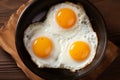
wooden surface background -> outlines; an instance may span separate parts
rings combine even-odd
[[[119,46],[120,36],[120,0],[90,0],[100,11],[105,19],[106,23],[107,23],[108,37],[111,40],[117,45]],[[11,56],[7,54],[4,50],[0,48],[0,80],[26,80],[28,79],[20,69],[18,68],[17,67],[14,61],[11,57]],[[26,2],[28,0],[0,0],[0,26],[1,28],[3,24],[6,23],[12,13],[13,13],[18,9],[20,5]],[[118,56],[115,61],[111,64],[97,80],[120,80],[120,68],[119,70],[120,66],[120,56]]]

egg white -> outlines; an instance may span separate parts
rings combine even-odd
[[[77,33],[77,32],[81,30],[82,26],[82,22],[86,20],[88,20],[88,23],[90,23],[87,16],[86,15],[86,14],[82,6],[74,4],[69,2],[65,2],[65,3],[58,4],[54,6],[51,8],[50,9],[48,12],[47,18],[45,22],[46,22],[46,25],[47,23],[50,27],[49,28],[50,34],[53,29],[55,30],[51,33],[54,34],[59,34],[57,35],[70,39],[68,38],[74,37]],[[75,25],[73,25],[73,27],[69,29],[65,29],[60,27],[60,26],[56,21],[56,14],[59,9],[61,9],[62,8],[68,8],[74,11],[76,15],[77,19]]]
[[[61,64],[60,66],[63,68],[70,69],[71,71],[75,71],[83,68],[92,62],[95,56],[98,42],[97,40],[97,36],[95,32],[91,32],[87,34],[83,34],[81,37],[78,33],[78,35],[79,36],[75,37],[66,44],[68,45],[64,47],[66,47],[64,52],[60,55],[61,57],[60,56]],[[69,53],[69,50],[72,43],[76,42],[77,41],[81,41],[85,42],[89,45],[91,52],[90,50],[90,55],[89,56],[86,60],[79,62],[78,62],[73,59],[72,58]]]
[[[37,63],[35,64],[39,66],[37,67],[54,67],[54,68],[59,66],[60,65],[58,61],[57,63],[57,60],[61,50],[60,45],[57,41],[54,36],[53,36],[47,32],[45,27],[47,26],[43,24],[45,23],[36,23],[31,25],[30,25],[25,32],[24,41],[25,46],[27,50],[31,57],[31,58],[33,61],[33,62]],[[39,57],[35,55],[32,49],[32,42],[37,38],[42,36],[44,36],[50,39],[51,39],[52,43],[53,41],[53,47],[54,45],[53,51],[52,51],[50,56],[48,58],[42,59],[44,58],[39,58]]]
[[[61,3],[54,6],[49,9],[51,10],[49,10],[45,21],[44,22],[40,22],[32,24],[27,28],[24,34],[24,43],[27,50],[31,57],[31,58],[36,65],[41,68],[42,67],[57,68],[61,68],[70,69],[71,71],[75,71],[79,69],[83,68],[87,65],[91,63],[95,56],[98,43],[97,35],[94,31],[91,24],[89,19],[86,14],[83,8],[80,4],[78,5],[75,4],[70,2],[64,2],[66,3]],[[41,36],[45,36],[52,40],[54,47],[54,48],[51,55],[48,58],[44,59],[38,57],[33,53],[32,48],[32,41]],[[73,60],[69,54],[69,48],[72,43],[79,40],[82,41],[86,42],[90,46],[91,52],[89,58],[82,62],[77,62]],[[73,28],[68,29],[64,29],[59,26],[56,21],[55,15],[58,10],[62,8],[68,8],[72,9],[75,13],[77,17],[77,21]]]

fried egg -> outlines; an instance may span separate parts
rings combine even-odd
[[[27,50],[31,56],[31,57],[34,63],[35,62],[38,66],[39,67],[45,67],[49,66],[50,67],[57,67],[59,66],[59,62],[56,61],[60,53],[60,48],[59,44],[60,45],[57,41],[58,40],[53,39],[56,38],[50,34],[49,34],[46,32],[44,27],[45,27],[47,26],[41,23],[35,23],[31,25],[30,25],[25,32],[24,41],[25,46]]]
[[[95,32],[90,32],[86,34],[82,34],[81,36],[81,33],[79,34],[75,37],[69,41],[65,47],[65,48],[64,52],[60,55],[61,65],[62,68],[66,68],[71,70],[73,71],[78,70],[83,68],[92,62],[92,60],[93,60],[96,53],[97,46],[98,42],[97,36]]]
[[[48,67],[49,68],[63,68],[68,69],[72,71],[75,71],[81,69],[85,67],[92,62],[95,56],[97,48],[98,42],[97,35],[94,31],[91,24],[89,19],[84,10],[81,4],[76,4],[69,2],[65,2],[53,6],[50,8],[47,14],[46,19],[44,22],[40,22],[31,24],[25,31],[24,33],[24,37],[23,42],[24,40],[25,47],[30,55],[34,63],[40,68]]]
[[[50,32],[51,34],[51,32],[54,28],[54,32],[52,32],[52,34],[58,34],[64,36],[62,37],[66,37],[70,38],[73,37],[78,33],[76,32],[80,31],[82,26],[81,25],[81,24],[85,19],[82,19],[86,17],[86,20],[89,18],[85,15],[85,12],[82,6],[73,4],[74,3],[66,2],[64,3],[58,4],[54,6],[52,6],[48,12],[47,18],[46,20],[46,24],[48,24],[50,26],[48,32]]]

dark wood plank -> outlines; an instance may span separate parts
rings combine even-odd
[[[104,18],[106,22],[107,26],[108,37],[109,39],[110,40],[116,44],[116,45],[120,46],[120,41],[119,43],[120,39],[120,0],[89,0],[90,2],[94,4],[99,11],[100,11]]]
[[[11,56],[7,54],[9,53],[7,53],[2,49],[0,47],[0,80],[10,80],[10,79],[14,80],[18,79],[16,80],[28,80],[28,79],[22,71],[22,70],[18,68],[15,62],[11,57]]]
[[[14,13],[19,7],[19,6],[29,0],[0,0],[0,28],[6,21],[7,23],[7,21],[12,13]]]
[[[22,71],[22,70],[18,68],[15,62],[10,55],[8,55],[5,51],[0,48],[0,80],[17,80],[15,79],[20,80],[28,80],[28,79]],[[15,12],[19,7],[19,6],[27,1],[28,0],[0,0],[0,27],[4,25],[4,22],[5,24],[8,20],[11,14]]]
[[[116,45],[120,40],[120,35],[117,35],[117,38],[113,35],[110,34],[115,34],[119,32],[120,32],[120,22],[119,24],[120,18],[119,19],[120,9],[120,0],[90,0],[101,12],[103,15],[106,21],[108,26],[107,29],[108,27],[109,38],[113,40],[112,41],[116,42]],[[26,80],[28,79],[25,75],[17,66],[15,62],[10,55],[9,55],[4,51],[0,48],[0,80],[10,80],[10,79],[14,80],[18,79],[16,80]],[[6,21],[7,23],[7,21],[12,13],[16,11],[20,5],[26,2],[28,0],[0,0],[0,28]],[[112,63],[110,67],[107,68],[109,69],[106,69],[104,73],[97,79],[100,80],[120,80],[120,71],[119,67],[120,61],[120,56],[118,56],[118,58]],[[116,41],[117,39],[119,41]]]
[[[120,48],[118,52],[119,54],[118,56],[114,61],[104,72],[101,76],[99,76],[98,80],[120,80],[120,50]]]

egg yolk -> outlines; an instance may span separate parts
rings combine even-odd
[[[90,48],[88,44],[82,41],[77,41],[73,43],[72,44],[70,47],[69,53],[72,58],[76,61],[83,61],[87,59],[90,53]]]
[[[63,29],[68,29],[72,27],[73,27],[74,23],[75,25],[76,19],[76,15],[73,10],[72,10],[68,8],[61,8],[61,9],[57,11],[56,18],[57,23],[61,26],[59,27],[65,28]]]
[[[45,37],[40,37],[34,40],[32,45],[33,51],[35,54],[37,56],[41,58],[47,58],[51,53],[53,49],[53,45],[51,40],[49,38]]]

